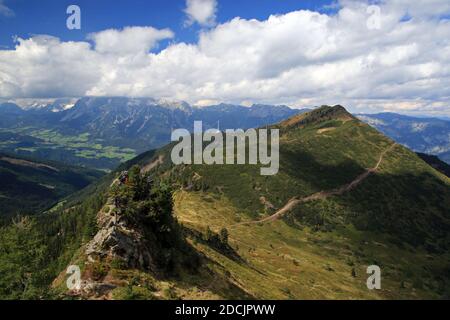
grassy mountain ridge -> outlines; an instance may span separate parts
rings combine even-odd
[[[281,165],[279,174],[272,177],[259,176],[259,168],[252,166],[208,166],[196,165],[172,167],[169,160],[170,148],[165,148],[155,155],[143,155],[134,162],[144,167],[162,157],[166,161],[153,170],[182,189],[175,192],[175,212],[180,222],[193,234],[207,234],[210,229],[217,234],[226,227],[229,233],[229,242],[240,258],[236,261],[208,243],[198,241],[196,237],[190,238],[196,249],[219,265],[253,297],[282,299],[291,298],[374,298],[378,299],[415,298],[437,298],[447,295],[448,280],[449,220],[447,211],[450,199],[449,179],[429,166],[414,154],[348,114],[342,107],[323,107],[308,114],[293,118],[279,126],[282,130],[280,153]],[[246,224],[241,222],[258,221],[274,213],[294,197],[303,197],[341,187],[375,166],[384,152],[386,153],[377,170],[370,175],[354,189],[346,193],[298,205],[279,219],[266,223]],[[365,266],[378,263],[384,271],[384,290],[369,292],[365,286]]]
[[[86,262],[85,246],[103,229],[95,219],[109,207],[110,187],[122,171],[138,165],[158,183],[173,186],[173,213],[180,224],[189,245],[199,255],[201,263],[197,273],[184,272],[172,277],[161,277],[154,273],[138,268],[129,268],[109,262],[100,263],[90,272],[83,274],[88,279],[94,277],[102,284],[114,284],[114,289],[98,295],[105,298],[132,299],[252,298],[263,299],[361,299],[446,298],[449,293],[449,225],[450,180],[428,165],[410,150],[395,144],[376,130],[354,118],[341,107],[324,106],[305,115],[295,117],[276,126],[281,129],[280,146],[280,173],[274,176],[260,176],[259,166],[218,166],[192,165],[172,166],[170,159],[171,145],[142,155],[127,163],[95,185],[48,213],[46,218],[36,223],[45,237],[47,261],[53,261],[47,276],[63,271],[53,284],[54,290],[41,289],[46,281],[41,281],[35,290],[49,294],[51,298],[60,298],[66,295],[64,270],[67,265]],[[297,204],[284,214],[272,220],[263,220],[277,212],[294,198],[303,198],[341,188],[370,171],[355,188],[342,193]],[[377,263],[382,269],[382,290],[371,291],[366,288],[366,267]],[[21,224],[1,231],[9,239],[20,236]],[[0,270],[11,269],[4,258],[0,245]],[[31,270],[23,270],[15,283],[20,283]],[[30,265],[38,265],[42,258],[37,257]],[[63,234],[63,239],[55,238],[56,230]],[[28,290],[18,296],[26,297],[33,292]],[[35,247],[36,238],[26,239]]]
[[[295,196],[306,196],[325,190],[331,190],[350,182],[368,168],[372,168],[377,162],[381,153],[394,143],[375,130],[355,119],[341,107],[324,107],[303,116],[303,120],[282,133],[280,151],[280,174],[270,177],[262,177],[257,174],[259,168],[248,166],[242,166],[237,170],[232,166],[188,166],[179,176],[189,184],[197,184],[204,190],[210,190],[221,186],[220,190],[249,216],[264,215],[265,206],[259,199],[263,197],[277,208]],[[405,148],[396,146],[394,151],[390,152],[381,166],[380,172],[368,178],[369,183],[363,183],[359,189],[353,191],[351,195],[360,193],[358,197],[350,200],[363,212],[380,210],[392,213],[395,218],[401,218],[392,208],[380,208],[378,201],[370,201],[368,197],[370,188],[391,191],[405,202],[395,205],[402,213],[401,206],[408,206],[407,202],[415,203],[417,208],[413,208],[417,214],[429,214],[434,206],[438,212],[445,212],[448,204],[448,178],[431,168],[417,156]],[[383,197],[384,202],[392,206],[390,194],[377,192],[376,196]],[[387,226],[388,217],[378,219],[383,226]],[[188,181],[193,175],[202,177],[196,181]],[[393,188],[397,179],[403,188]],[[447,225],[447,221],[440,221],[437,225]],[[402,221],[402,228],[410,223]],[[285,129],[285,123],[281,123],[281,129]],[[425,182],[430,183],[422,188]],[[361,202],[368,207],[360,206]],[[304,126],[297,130],[299,125]]]

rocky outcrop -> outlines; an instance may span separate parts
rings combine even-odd
[[[108,204],[105,209],[99,212],[97,219],[99,230],[93,239],[87,244],[85,252],[89,262],[118,260],[124,263],[127,267],[145,270],[152,270],[154,265],[151,257],[149,245],[145,239],[143,230],[120,214],[114,205]]]

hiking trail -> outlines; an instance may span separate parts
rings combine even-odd
[[[363,173],[357,177],[351,182],[340,187],[332,190],[326,191],[321,191],[306,197],[298,199],[294,198],[288,201],[286,205],[272,215],[267,217],[260,220],[244,222],[232,225],[229,227],[234,227],[238,226],[247,225],[257,224],[275,221],[283,217],[295,207],[300,204],[312,201],[325,199],[331,196],[341,195],[353,189],[359,185],[363,181],[378,170],[382,162],[385,155],[394,148],[397,144],[394,143],[389,147],[381,154],[377,163],[375,167],[368,169]]]

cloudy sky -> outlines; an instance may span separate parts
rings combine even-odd
[[[205,105],[224,102],[248,105],[255,103],[286,104],[296,107],[308,107],[324,104],[341,104],[356,112],[374,112],[391,111],[414,114],[450,116],[450,0],[320,1],[278,0],[200,0],[104,1],[0,0],[0,99],[96,96],[126,96],[176,99],[199,105]],[[81,8],[81,30],[69,30],[66,26],[66,7],[74,2]]]

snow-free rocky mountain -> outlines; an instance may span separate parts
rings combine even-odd
[[[224,129],[239,128],[246,129],[276,123],[300,112],[285,106],[255,105],[251,107],[223,104],[200,108],[191,106],[184,102],[176,102],[146,98],[129,98],[114,97],[110,98],[81,98],[74,103],[70,100],[58,100],[50,104],[31,104],[23,108],[13,103],[0,104],[0,150],[35,156],[103,169],[112,169],[121,162],[128,160],[142,152],[162,146],[169,142],[172,129],[182,128],[191,129],[195,120],[203,120],[203,129],[216,128]]]
[[[448,120],[433,118],[418,118],[401,115],[393,113],[382,113],[376,114],[358,115],[361,120],[373,126],[397,142],[400,143],[417,152],[438,156],[442,160],[450,164],[450,121]]]

